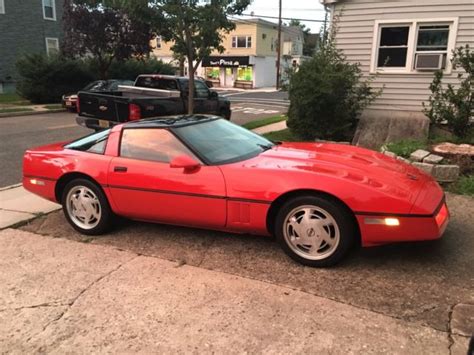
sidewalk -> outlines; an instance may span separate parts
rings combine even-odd
[[[46,200],[28,192],[20,184],[0,189],[0,229],[1,229],[19,224],[35,218],[42,214],[51,212],[61,208],[61,206],[55,203]]]
[[[59,238],[46,237],[18,230],[8,229],[0,233],[0,353],[203,353],[337,353],[446,354],[449,348],[453,354],[464,354],[466,344],[455,342],[452,346],[446,333],[419,324],[398,319],[283,286],[181,264],[100,245],[75,242]]]
[[[287,121],[285,120],[279,122],[264,126],[253,129],[252,131],[258,134],[265,134],[270,132],[283,130],[287,128]]]

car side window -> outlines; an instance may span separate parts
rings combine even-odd
[[[196,98],[208,98],[209,96],[209,90],[207,86],[203,82],[199,81],[195,81],[195,88]]]
[[[183,155],[187,155],[198,161],[200,160],[170,132],[166,129],[160,128],[130,128],[123,130],[120,148],[120,156],[135,159],[168,163],[177,156]]]

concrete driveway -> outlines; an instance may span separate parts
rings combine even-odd
[[[153,258],[142,264],[137,259],[127,266],[127,278],[117,274],[118,280],[113,282],[114,291],[99,286],[70,320],[68,335],[53,326],[46,338],[65,339],[64,351],[85,341],[86,349],[125,350],[113,347],[115,337],[120,331],[130,337],[130,344],[135,344],[135,338],[153,339],[149,333],[159,328],[149,329],[145,324],[153,319],[176,326],[176,330],[186,333],[185,343],[193,344],[196,350],[221,351],[225,343],[237,351],[252,351],[250,344],[256,346],[255,351],[300,352],[312,350],[345,354],[349,349],[342,347],[354,341],[354,352],[427,353],[448,353],[465,354],[467,347],[468,337],[474,330],[474,283],[473,254],[474,246],[473,199],[449,194],[448,201],[453,216],[444,238],[436,242],[400,244],[354,251],[346,261],[333,269],[316,269],[304,267],[288,259],[273,240],[269,238],[223,233],[161,225],[122,221],[112,233],[101,237],[92,238],[81,236],[71,229],[60,212],[39,218],[21,229],[43,235],[101,246],[105,254],[123,251],[130,260],[138,255]],[[174,318],[161,319],[157,310],[143,313],[149,301],[159,303],[163,294],[157,292],[160,279],[172,295],[177,292],[176,299],[170,299],[171,314],[177,312]],[[55,274],[63,272],[64,263],[74,263],[82,254],[74,250],[83,244],[74,243],[50,256],[51,266],[42,269],[54,269]],[[214,317],[227,319],[212,324],[222,329],[219,336],[204,337],[209,349],[195,343],[193,332],[207,332],[207,323]],[[266,342],[265,331],[274,326],[281,330],[288,324],[281,342],[275,338],[278,348]],[[181,305],[182,288],[191,290],[198,286],[197,296],[185,296],[196,299],[196,305]],[[365,316],[339,314],[333,319],[332,306],[363,312]],[[249,280],[258,281],[265,291],[258,288],[249,293],[244,290]],[[78,273],[87,273],[97,265],[95,260],[80,265]],[[392,327],[394,321],[407,331],[415,327],[414,335],[398,333]],[[50,283],[44,279],[39,282],[33,278],[31,288],[37,291]],[[240,309],[245,315],[243,324],[237,310],[229,310],[241,301],[246,306]],[[37,248],[32,251],[19,251],[21,261],[35,255]],[[346,328],[335,320],[350,316],[351,328]],[[0,245],[2,258],[9,257],[13,249]],[[200,287],[201,277],[220,281]],[[109,336],[99,334],[110,325],[116,330]],[[175,275],[174,267],[186,265],[184,274]],[[45,298],[23,304],[50,303],[51,299]],[[160,350],[178,350],[174,339],[170,345]],[[192,314],[203,311],[207,315],[198,321]],[[255,328],[254,336],[236,326]],[[233,280],[244,280],[242,286],[226,285]],[[293,294],[285,304],[280,292]],[[2,284],[15,275],[13,271],[3,276]],[[21,315],[15,322],[27,321],[31,315]],[[317,332],[326,326],[329,339]],[[190,315],[188,322],[182,323],[182,312]],[[134,319],[142,335],[134,334]],[[123,324],[123,312],[127,313],[131,319]],[[54,266],[54,258],[68,260]],[[380,336],[372,338],[370,334],[375,328]],[[121,253],[114,265],[123,263]],[[209,299],[200,297],[208,293],[215,294]],[[58,280],[53,282],[58,289],[63,281]],[[245,320],[248,312],[252,312],[252,320]],[[37,347],[44,337],[32,343]],[[190,271],[200,269],[201,276]],[[335,302],[322,306],[317,302]],[[112,315],[104,315],[111,306]],[[77,335],[71,335],[77,323]],[[14,257],[13,265],[22,264]],[[61,297],[52,298],[55,305]],[[422,348],[432,344],[436,349]],[[187,271],[195,276],[187,279]],[[217,306],[211,310],[207,309],[213,303]],[[150,270],[162,268],[157,274]],[[124,311],[121,303],[129,304]],[[143,304],[138,300],[145,294]],[[72,305],[67,300],[65,308]],[[239,336],[248,341],[238,341]],[[227,296],[229,303],[222,303]],[[22,245],[31,242],[18,241]],[[175,264],[166,264],[164,259]],[[178,348],[185,351],[193,348]],[[145,350],[139,347],[131,350]]]

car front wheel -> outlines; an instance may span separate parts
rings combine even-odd
[[[352,217],[345,207],[336,201],[329,198],[317,196],[303,196],[289,200],[279,211],[276,218],[275,232],[277,239],[285,252],[293,259],[307,266],[320,267],[332,266],[341,260],[347,253],[356,239],[356,228]]]
[[[68,183],[63,191],[62,200],[63,211],[66,218],[73,228],[83,234],[90,235],[96,235],[104,233],[110,228],[113,215],[105,195],[101,189],[97,185],[90,181],[85,179],[77,179]]]

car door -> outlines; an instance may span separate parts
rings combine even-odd
[[[108,184],[112,199],[118,213],[130,218],[176,224],[214,228],[221,228],[225,226],[226,220],[226,207],[224,178],[218,167],[201,164],[199,168],[192,171],[187,171],[182,168],[170,168],[170,161],[177,156],[186,155],[198,161],[197,157],[166,128],[125,128],[122,133],[119,155],[111,161],[108,173]]]
[[[195,80],[195,97],[194,101],[195,105],[194,112],[197,113],[209,114],[213,114],[217,113],[217,108],[218,102],[217,97],[211,97],[209,89],[205,83],[199,80]]]

